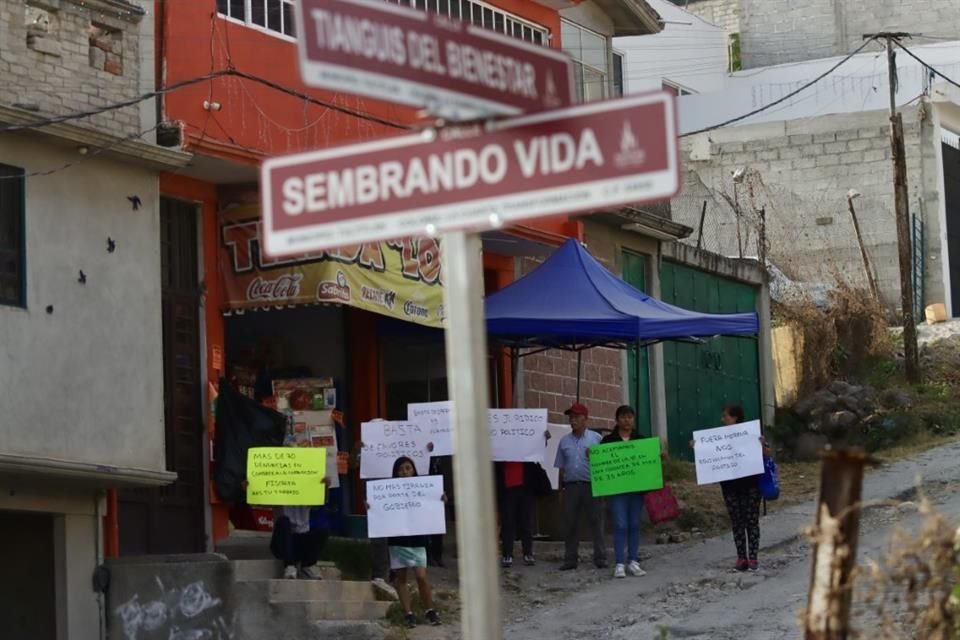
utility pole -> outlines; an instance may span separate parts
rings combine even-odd
[[[894,42],[912,35],[904,32],[882,32],[873,34],[865,34],[863,38],[868,38],[886,41],[889,83],[892,158],[893,166],[896,224],[900,273],[900,286],[906,378],[911,382],[919,382],[920,378],[912,280],[912,246],[910,232],[908,195],[902,115],[897,111],[896,98],[897,76]]]

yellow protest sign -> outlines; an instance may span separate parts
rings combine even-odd
[[[323,482],[326,470],[327,451],[323,448],[262,447],[249,449],[247,460],[247,503],[253,505],[286,506],[318,506],[325,504],[326,488]]]

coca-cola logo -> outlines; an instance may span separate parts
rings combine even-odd
[[[361,296],[363,300],[392,310],[396,302],[396,292],[362,286],[361,291]]]
[[[336,277],[336,281],[323,281],[319,283],[317,290],[317,299],[321,301],[335,301],[349,303],[352,299],[350,287],[347,285],[347,281],[345,275],[342,271],[338,271]]]
[[[258,276],[249,284],[247,292],[247,299],[251,301],[260,300],[274,301],[295,299],[300,295],[303,274],[289,274],[273,279],[266,279]]]
[[[429,317],[429,310],[425,307],[417,304],[411,301],[406,301],[403,306],[403,311],[406,316],[411,316],[425,319]]]

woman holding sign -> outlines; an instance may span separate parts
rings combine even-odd
[[[760,531],[759,524],[761,498],[759,484],[761,476],[757,475],[721,482],[722,493],[730,519],[738,557],[735,567],[738,571],[758,571],[758,555]],[[722,411],[722,423],[726,426],[731,426],[744,421],[744,411],[740,405],[725,405]],[[772,457],[772,451],[761,437],[764,456]]]
[[[615,563],[614,578],[625,578],[627,570],[634,576],[642,576],[646,574],[637,561],[639,546],[641,518],[645,495],[640,491],[609,496],[607,499],[614,525],[614,543]],[[602,439],[601,444],[606,444],[639,439],[639,434],[634,430],[635,410],[628,405],[623,405],[616,410],[614,430]]]

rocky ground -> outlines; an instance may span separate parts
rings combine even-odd
[[[676,545],[645,546],[647,577],[614,581],[609,570],[597,570],[585,561],[577,572],[558,572],[559,547],[545,546],[539,551],[540,563],[535,568],[517,567],[502,574],[505,639],[509,640],[567,640],[593,638],[633,639],[688,638],[719,640],[763,640],[780,636],[797,637],[797,615],[805,605],[810,571],[810,546],[801,532],[814,521],[814,500],[775,511],[762,520],[761,572],[746,575],[731,571],[733,545],[730,534]],[[878,503],[897,498],[902,506],[876,506],[867,511],[861,531],[861,561],[878,555],[888,547],[891,529],[896,525],[916,526],[918,519],[912,487],[922,486],[946,513],[960,513],[960,467],[954,463],[960,452],[960,443],[951,443],[870,472],[865,483],[865,500]],[[448,624],[438,628],[416,628],[407,637],[416,640],[444,640],[458,638],[455,572],[451,569],[430,570],[447,610]],[[869,626],[871,618],[865,613],[861,622]]]

